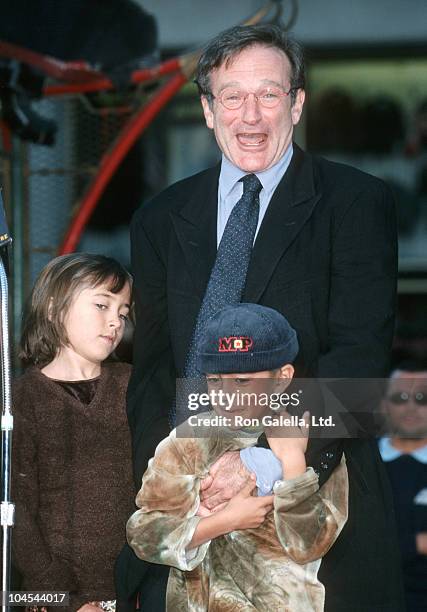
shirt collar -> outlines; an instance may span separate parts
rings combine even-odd
[[[284,154],[276,164],[266,170],[255,173],[261,183],[264,190],[270,195],[277,186],[289,166],[293,153],[293,147],[291,142]],[[229,194],[239,180],[248,173],[235,166],[224,154],[222,156],[221,169],[219,178],[220,198],[225,199]]]
[[[405,454],[400,451],[393,446],[392,446],[390,437],[382,437],[379,441],[379,450],[383,461],[387,462],[392,461],[400,457]],[[427,443],[426,445],[411,452],[412,453],[406,453],[421,463],[427,464]]]

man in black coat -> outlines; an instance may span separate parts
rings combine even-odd
[[[220,165],[172,185],[136,213],[132,223],[132,254],[137,318],[134,369],[128,393],[129,422],[131,426],[137,486],[157,443],[169,433],[168,416],[173,400],[176,377],[183,375],[187,355],[199,311],[228,216],[242,194],[241,176],[253,172],[261,182],[259,220],[242,301],[259,303],[281,311],[297,331],[300,345],[299,370],[318,377],[361,378],[382,377],[386,372],[393,331],[396,283],[396,235],[394,206],[389,190],[381,181],[349,167],[308,155],[292,142],[293,129],[300,119],[305,97],[303,60],[300,48],[274,26],[233,27],[211,42],[200,59],[197,76],[207,126],[212,129],[223,155]],[[326,588],[326,612],[396,612],[404,610],[390,491],[374,440],[353,437],[342,440],[311,440],[308,458],[324,482],[345,451],[350,480],[349,519],[338,541],[323,560],[319,576]],[[231,473],[246,472],[240,458],[233,457],[224,465],[218,487]],[[150,600],[150,572],[161,574],[161,568],[148,569],[140,562],[144,574],[141,604]],[[127,557],[136,582],[138,571]],[[242,484],[234,479],[234,493]]]

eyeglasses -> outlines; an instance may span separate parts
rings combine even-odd
[[[271,109],[277,106],[282,98],[286,96],[289,96],[292,91],[296,91],[298,87],[292,87],[286,92],[277,87],[267,87],[256,92],[247,92],[230,87],[223,89],[217,97],[211,93],[207,94],[213,99],[216,99],[226,108],[230,110],[236,110],[240,108],[250,95],[254,95],[255,99],[260,103],[262,107]]]
[[[405,391],[393,393],[387,396],[387,400],[391,403],[397,405],[402,405],[408,403],[411,399],[419,406],[427,406],[427,393],[420,391],[411,394]]]

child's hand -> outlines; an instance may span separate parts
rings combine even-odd
[[[307,410],[303,415],[304,425],[274,426],[265,429],[265,433],[271,449],[281,462],[283,467],[283,478],[289,480],[297,477],[303,474],[306,470],[306,465],[305,454],[308,442],[309,426],[309,421],[310,415]],[[281,412],[280,414],[285,418],[290,418],[289,413]]]
[[[242,490],[229,501],[221,512],[223,513],[232,528],[231,531],[245,529],[257,528],[263,523],[267,514],[272,510],[274,497],[273,495],[261,497],[256,497],[251,494],[256,486],[256,477],[251,474],[249,482],[244,486]]]
[[[297,425],[281,426],[273,426],[265,428],[265,432],[270,448],[279,460],[283,462],[291,461],[294,455],[299,457],[301,454],[305,454],[307,448],[309,432],[309,424],[310,414],[307,410],[302,417],[304,421],[305,425],[301,427]],[[286,412],[280,412],[280,416],[287,419],[292,417]]]

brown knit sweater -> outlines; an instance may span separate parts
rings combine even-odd
[[[70,590],[70,607],[65,610],[74,612],[86,601],[114,599],[113,567],[115,559],[125,541],[125,524],[134,507],[134,489],[132,477],[130,436],[125,409],[125,396],[130,370],[127,364],[105,364],[102,369],[95,395],[89,405],[82,404],[56,383],[45,376],[35,367],[29,368],[24,375],[15,381],[13,392],[14,419],[12,477],[12,499],[16,504],[16,523],[12,535],[14,563],[23,575],[23,590]]]

